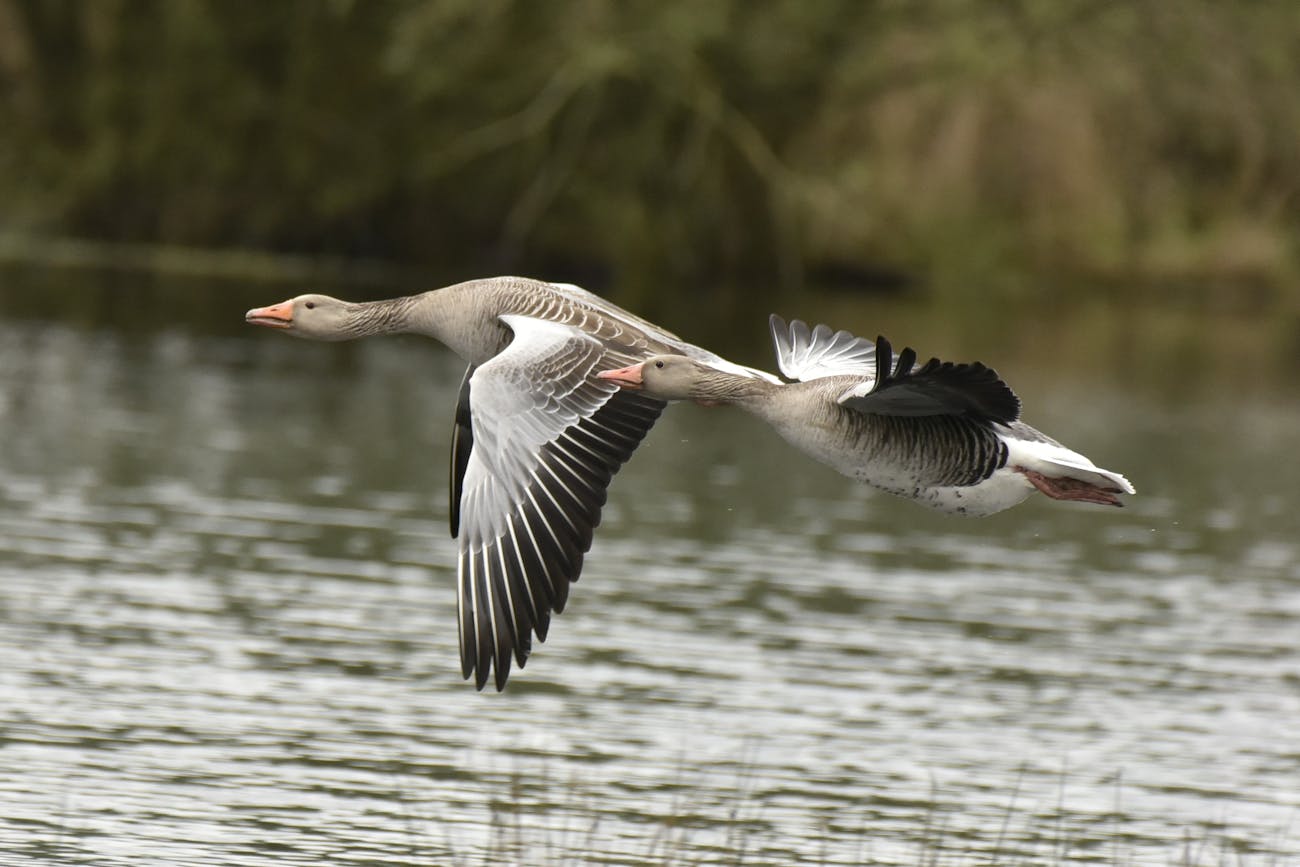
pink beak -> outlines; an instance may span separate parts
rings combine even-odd
[[[291,328],[293,324],[293,305],[291,301],[286,301],[275,305],[249,310],[246,314],[246,323],[281,329]]]
[[[596,373],[597,378],[612,381],[621,388],[629,390],[641,390],[643,383],[643,362],[623,368],[603,371]]]

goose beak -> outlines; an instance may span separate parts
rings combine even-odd
[[[293,327],[293,301],[286,301],[274,305],[249,310],[246,314],[246,323],[281,329],[287,329]]]
[[[643,364],[639,363],[625,368],[597,372],[596,377],[600,379],[612,381],[621,388],[628,390],[641,390],[643,383]]]

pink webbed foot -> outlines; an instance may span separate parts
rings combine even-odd
[[[1122,502],[1114,495],[1121,492],[1117,487],[1101,487],[1092,483],[1068,477],[1049,477],[1039,472],[1018,466],[1015,471],[1021,472],[1035,488],[1049,497],[1057,500],[1076,501],[1122,507]]]

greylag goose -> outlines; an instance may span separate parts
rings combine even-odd
[[[666,400],[691,400],[705,405],[734,404],[765,420],[790,444],[849,477],[946,513],[973,516],[988,515],[1016,505],[1036,489],[1055,499],[1121,506],[1117,494],[1136,492],[1126,477],[1104,469],[1019,420],[1020,400],[993,370],[979,363],[955,364],[934,359],[916,368],[917,354],[908,347],[895,356],[887,339],[872,342],[821,324],[812,329],[798,319],[789,325],[773,314],[770,321],[780,371],[793,382],[777,383],[755,377],[740,377],[700,359],[666,354],[597,375],[630,391]]]
[[[247,312],[245,321],[304,338],[335,341],[392,333],[418,333],[439,340],[468,363],[455,411],[450,480],[450,531],[458,540],[458,624],[462,674],[482,690],[493,670],[498,691],[506,685],[512,658],[523,668],[530,651],[532,632],[545,641],[552,612],[560,613],[579,574],[611,480],[660,415],[665,403],[652,395],[624,391],[597,374],[658,354],[689,357],[741,379],[776,377],[729,362],[578,287],[513,277],[501,277],[467,282],[407,297],[356,304],[314,293]]]

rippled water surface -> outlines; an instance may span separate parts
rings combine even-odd
[[[616,480],[596,543],[568,608],[505,693],[477,693],[460,678],[455,639],[454,542],[446,535],[445,463],[459,362],[415,336],[322,346],[264,333],[212,338],[177,329],[139,335],[27,319],[0,323],[0,863],[99,864],[1058,864],[1300,864],[1300,470],[1295,455],[1300,409],[1283,397],[1155,405],[1086,381],[1029,380],[1027,419],[1133,479],[1142,494],[1120,511],[1034,500],[989,520],[947,519],[853,485],[792,452],[745,416],[675,406]]]

